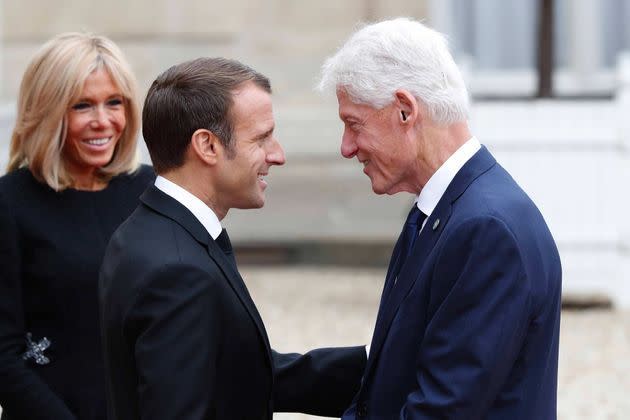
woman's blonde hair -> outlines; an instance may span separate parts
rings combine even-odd
[[[117,144],[111,161],[97,171],[99,176],[104,182],[123,172],[133,172],[138,166],[136,142],[139,125],[139,113],[136,83],[128,64],[117,46],[106,37],[82,33],[64,33],[55,37],[42,46],[30,62],[24,74],[20,87],[17,108],[17,117],[11,140],[8,172],[27,166],[35,178],[57,191],[73,186],[73,180],[65,165],[62,152],[67,132],[67,111],[72,103],[79,99],[86,79],[94,70],[105,69],[120,90],[124,99],[126,118],[126,125]]]

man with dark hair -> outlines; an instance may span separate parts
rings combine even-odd
[[[229,113],[234,101],[233,92],[247,82],[256,87],[261,95],[271,94],[271,85],[267,77],[236,61],[220,58],[199,58],[172,67],[157,77],[149,91],[143,111],[143,133],[156,172],[161,173],[183,166],[186,151],[196,130],[202,128],[212,132],[231,157],[234,150],[233,126],[234,122]]]
[[[231,208],[261,208],[265,202],[266,177],[271,166],[284,164],[284,151],[275,136],[269,79],[237,61],[217,58],[201,58],[173,66],[157,78],[147,93],[143,114],[143,134],[158,176],[154,185],[145,192],[137,209],[112,237],[101,269],[100,292],[102,331],[106,367],[109,417],[113,419],[271,419],[273,411],[299,411],[322,415],[339,416],[358,388],[366,358],[364,347],[315,350],[304,355],[282,355],[271,350],[262,320],[237,269],[229,239],[220,222]]]

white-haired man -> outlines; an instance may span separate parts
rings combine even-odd
[[[366,26],[351,36],[341,49],[324,63],[321,89],[334,88],[338,97],[339,115],[344,125],[341,152],[346,159],[357,157],[377,194],[411,193],[418,195],[393,252],[385,282],[368,360],[361,387],[343,418],[400,419],[555,419],[561,284],[561,267],[556,245],[538,209],[525,193],[470,132],[467,124],[468,94],[462,78],[442,35],[418,22],[401,18]]]

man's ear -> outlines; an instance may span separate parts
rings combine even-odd
[[[223,148],[217,136],[207,129],[198,129],[192,134],[190,146],[191,150],[197,158],[209,165],[215,165],[219,157],[223,152]]]
[[[413,126],[422,119],[422,117],[417,99],[408,91],[404,89],[400,89],[395,92],[395,107],[397,111],[399,120],[402,124],[406,124],[410,126]]]

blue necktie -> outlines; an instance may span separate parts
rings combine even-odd
[[[377,318],[377,324],[384,307],[388,299],[390,293],[397,281],[398,275],[406,260],[411,254],[423,222],[427,216],[419,210],[415,202],[408,215],[402,231],[400,235],[396,246],[390,260],[390,269],[388,269],[388,275],[386,279],[382,295]]]
[[[418,205],[414,203],[410,211],[402,231],[398,240],[397,247],[395,248],[389,263],[391,268],[388,272],[389,275],[385,281],[385,285],[381,299],[381,303],[379,309],[379,316],[390,292],[396,283],[401,269],[410,255],[416,242],[422,223],[427,216],[418,209]]]
[[[426,217],[426,215],[420,211],[415,202],[409,213],[404,227],[404,231],[401,246],[401,255],[403,258],[403,264],[405,259],[410,256],[422,224]]]
[[[392,277],[394,284],[400,271],[406,260],[411,254],[423,222],[426,219],[426,215],[419,210],[415,202],[409,213],[400,238],[400,245],[397,253],[394,257],[396,258],[396,264],[392,272],[391,279]]]

